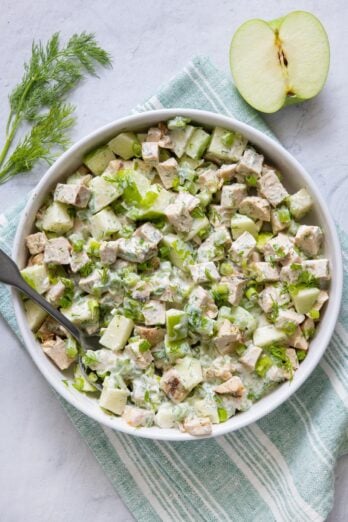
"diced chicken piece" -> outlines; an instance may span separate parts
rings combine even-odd
[[[259,186],[260,194],[268,200],[270,204],[274,207],[278,206],[289,194],[280,181],[275,171],[271,169],[266,169],[264,173],[259,180]]]
[[[302,262],[306,259],[302,256],[301,256],[299,252],[293,247],[291,248],[290,248],[288,253],[286,257],[280,261],[282,265],[287,266],[302,264]]]
[[[193,219],[189,211],[183,202],[176,200],[175,203],[169,204],[165,210],[165,214],[167,218],[170,223],[177,231],[182,232],[188,232],[191,230],[193,223]]]
[[[94,371],[103,372],[109,371],[116,366],[117,357],[111,349],[102,348],[96,351],[95,350],[96,360],[89,364],[89,368]]]
[[[55,264],[63,265],[70,264],[70,251],[71,247],[69,242],[65,237],[61,237],[48,240],[45,247],[44,256],[44,262],[48,264],[50,263]]]
[[[56,336],[63,337],[67,337],[67,332],[64,327],[57,322],[52,318],[49,315],[44,321],[41,326],[37,332],[38,338],[43,342],[47,340],[52,340]]]
[[[144,339],[146,339],[153,346],[154,346],[160,343],[164,340],[165,332],[165,330],[161,328],[155,327],[135,326],[135,327],[134,331],[136,335],[138,335]]]
[[[238,209],[241,203],[247,196],[247,185],[240,183],[235,183],[231,185],[226,185],[222,187],[221,196],[221,206],[227,208]]]
[[[297,263],[288,265],[282,267],[280,271],[280,280],[284,282],[292,283],[296,283],[298,280],[299,276],[301,272],[300,266],[297,270]]]
[[[305,316],[296,312],[295,310],[289,309],[280,309],[275,324],[277,328],[288,330],[295,327],[299,325],[305,320]]]
[[[195,417],[190,419],[185,419],[183,425],[183,431],[184,431],[194,436],[209,436],[212,432],[212,424],[210,418],[206,417]]]
[[[52,286],[51,286],[46,295],[46,300],[51,304],[55,306],[57,306],[58,305],[60,300],[63,296],[65,291],[65,285],[60,281],[57,282],[57,283]]]
[[[262,257],[260,253],[256,251],[253,251],[250,255],[249,260],[251,264],[254,263],[262,261]]]
[[[329,263],[328,259],[319,259],[315,260],[308,260],[303,262],[303,269],[307,271],[314,277],[320,280],[326,281],[330,279],[330,272]]]
[[[164,392],[174,403],[178,403],[183,401],[186,397],[189,394],[190,390],[186,389],[182,381],[181,377],[179,373],[174,367],[163,373],[160,383],[160,387]]]
[[[232,208],[228,208],[217,205],[209,205],[209,220],[212,226],[215,228],[222,226],[226,227],[230,227],[231,223],[231,219],[233,215],[234,211]]]
[[[232,242],[230,233],[226,227],[222,226],[216,228],[214,232],[202,243],[198,249],[197,259],[199,262],[206,261],[220,260],[226,257],[225,256],[224,247],[230,246]]]
[[[239,207],[239,212],[255,220],[260,220],[268,222],[270,221],[270,207],[269,203],[266,199],[255,196],[249,196],[244,199],[241,203]]]
[[[230,250],[232,259],[236,262],[243,260],[248,258],[251,253],[255,248],[256,242],[255,238],[248,232],[244,232],[233,242]]]
[[[247,148],[244,153],[238,165],[236,171],[237,169],[238,174],[247,175],[253,174],[258,177],[261,175],[262,167],[264,159],[263,155],[259,154],[252,148]]]
[[[120,159],[117,159],[110,161],[107,167],[103,173],[103,176],[112,176],[118,172],[120,170],[121,170],[134,167],[133,166],[133,162],[132,161],[128,162]]]
[[[266,261],[273,261],[271,260],[277,261],[284,260],[289,254],[293,249],[293,243],[287,234],[279,233],[278,235],[268,240],[264,248],[264,253]]]
[[[288,342],[289,346],[302,350],[308,350],[308,346],[309,346],[308,342],[303,334],[303,333],[300,327],[297,327],[294,333],[288,338]]]
[[[154,164],[158,163],[159,159],[159,146],[157,142],[143,142],[142,145],[142,157],[145,163]]]
[[[160,163],[156,167],[157,171],[163,185],[167,190],[173,187],[177,178],[178,168],[178,164],[175,158],[172,157],[165,161]]]
[[[126,405],[122,415],[123,419],[132,427],[148,427],[153,425],[154,419],[154,414],[152,411],[140,408],[134,406]]]
[[[132,298],[140,301],[144,301],[148,300],[153,289],[151,285],[148,282],[144,281],[139,281],[135,286],[130,289],[131,296]]]
[[[145,369],[152,363],[153,359],[152,354],[150,350],[141,351],[141,343],[145,343],[142,339],[128,344],[125,349],[126,353],[133,359],[136,365],[140,369]]]
[[[47,240],[45,233],[41,232],[37,232],[26,237],[26,244],[29,251],[31,255],[35,255],[44,252]]]
[[[118,257],[125,260],[138,263],[142,263],[148,260],[155,255],[156,255],[157,249],[155,245],[146,241],[140,237],[134,236],[130,238],[120,238],[117,240],[118,248]]]
[[[49,340],[45,342],[41,345],[44,353],[50,357],[60,370],[64,370],[68,368],[74,362],[75,358],[71,358],[67,355],[66,348],[66,344],[64,340],[58,337],[54,340]]]
[[[93,177],[93,176],[89,173],[89,169],[83,170],[81,166],[77,171],[67,178],[66,183],[69,184],[83,185],[88,188],[89,183]]]
[[[117,258],[118,250],[118,244],[117,240],[115,241],[102,241],[100,245],[100,252],[99,250],[101,262],[104,264],[110,265],[115,263]]]
[[[315,323],[313,319],[308,317],[307,317],[303,323],[301,324],[301,328],[306,340],[308,340],[314,335],[315,331]]]
[[[85,185],[81,184],[66,184],[58,183],[54,192],[54,200],[65,204],[72,205],[78,208],[85,208],[87,205],[91,196],[91,192]]]
[[[200,308],[208,317],[212,319],[216,317],[218,313],[218,309],[213,299],[209,293],[204,289],[200,285],[191,292],[189,299],[189,303],[195,307]]]
[[[143,239],[149,243],[155,245],[156,245],[162,240],[163,236],[161,232],[154,226],[150,223],[148,222],[139,227],[135,232],[134,235]]]
[[[233,276],[229,277],[223,277],[220,284],[227,285],[228,289],[228,302],[234,306],[238,306],[243,296],[243,293],[247,282],[245,278],[237,276]]]
[[[198,180],[199,186],[200,184],[201,189],[207,189],[209,192],[214,193],[220,189],[223,184],[223,179],[218,175],[218,170],[208,169],[199,175]]]
[[[206,262],[204,263],[200,263],[189,266],[192,278],[195,283],[204,283],[213,281],[215,282],[219,280],[221,276],[218,271],[214,262]]]
[[[248,347],[239,360],[244,366],[250,370],[254,370],[257,362],[262,352],[261,348],[252,344],[248,346]]]
[[[78,237],[78,239],[86,239],[90,234],[90,226],[89,221],[82,220],[77,217],[75,217],[73,227],[71,231],[71,235],[74,236]]]
[[[231,362],[230,360],[226,360],[226,356],[219,356],[212,361],[212,365],[207,368],[203,368],[203,374],[204,380],[213,380],[217,378],[225,381],[231,378],[233,373],[236,369],[236,365]]]
[[[266,313],[270,313],[273,308],[275,302],[280,306],[286,305],[290,302],[290,298],[289,294],[280,287],[268,286],[260,293],[258,301],[260,308]]]
[[[165,313],[166,309],[165,304],[159,301],[155,300],[150,300],[143,308],[143,313],[145,321],[145,325],[148,326],[161,324],[165,324]]]
[[[44,262],[44,254],[42,253],[40,253],[30,257],[27,264],[28,266],[39,265],[43,264]]]
[[[189,212],[190,212],[196,208],[200,203],[200,199],[186,192],[180,192],[175,201],[178,202],[178,201],[184,205]]]
[[[217,172],[220,178],[224,180],[225,181],[229,181],[235,177],[236,173],[236,169],[238,165],[237,163],[230,163],[232,164],[227,164],[221,165]]]
[[[173,142],[172,142],[170,137],[168,134],[164,134],[158,143],[161,148],[172,149],[174,148]]]
[[[280,277],[279,269],[270,263],[266,262],[257,262],[253,264],[253,271],[258,282],[275,282],[279,281]]]
[[[313,309],[320,311],[324,304],[328,301],[329,297],[328,292],[324,290],[321,290],[317,299],[314,305],[313,304]]]
[[[295,237],[295,243],[306,255],[311,256],[317,256],[320,250],[323,238],[323,234],[319,226],[313,226],[301,225],[298,230]]]
[[[286,350],[286,354],[290,362],[293,369],[296,370],[299,368],[299,362],[297,356],[296,350],[292,348],[287,348]]]
[[[231,353],[239,342],[241,341],[241,333],[238,327],[232,324],[229,320],[224,319],[220,326],[217,334],[213,341],[219,353],[223,355],[224,354]]]
[[[277,209],[275,210],[271,210],[271,221],[272,231],[275,235],[282,231],[286,229],[289,225],[289,223],[283,222],[280,219]]]
[[[241,397],[243,393],[245,390],[245,388],[242,381],[239,376],[233,376],[227,381],[219,385],[214,388],[214,391],[219,394],[230,394],[236,397]]]
[[[77,273],[79,271],[84,267],[90,262],[90,259],[88,255],[84,251],[80,252],[76,252],[72,251],[71,257],[70,266],[73,273]]]
[[[100,270],[94,270],[91,274],[86,277],[80,279],[79,282],[79,287],[87,293],[93,294],[95,292],[96,288],[97,287],[101,285],[101,280],[102,276]]]
[[[158,127],[152,127],[150,128],[149,128],[147,133],[146,140],[148,142],[159,142],[162,137],[162,130]]]
[[[115,270],[121,272],[126,269],[130,269],[128,270],[133,271],[136,269],[136,263],[127,261],[122,259],[117,259],[115,265]]]

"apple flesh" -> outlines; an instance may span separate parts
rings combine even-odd
[[[258,19],[249,20],[238,28],[232,39],[230,50],[230,65],[235,84],[242,97],[253,107],[265,113],[272,113],[289,104],[307,100],[317,95],[324,86],[328,73],[330,58],[330,49],[327,35],[320,21],[310,13],[302,11],[295,11],[283,17],[269,22]]]

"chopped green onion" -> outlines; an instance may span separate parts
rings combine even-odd
[[[320,318],[320,314],[319,310],[315,309],[313,309],[309,311],[308,315],[311,319],[316,320],[318,320]]]
[[[220,423],[221,422],[225,422],[228,418],[227,410],[224,408],[220,407],[216,410],[218,410],[218,415]]]
[[[232,147],[235,138],[234,133],[230,132],[225,132],[222,137],[221,140],[224,145],[229,148]]]

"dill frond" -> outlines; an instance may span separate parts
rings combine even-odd
[[[45,46],[40,42],[32,44],[32,51],[30,61],[24,64],[24,73],[20,82],[13,90],[9,97],[10,111],[6,129],[6,140],[0,155],[0,183],[19,173],[31,170],[35,163],[41,159],[49,163],[56,157],[57,148],[66,148],[69,143],[68,133],[75,121],[72,115],[74,107],[65,103],[66,97],[87,74],[96,75],[97,66],[109,67],[111,63],[111,56],[99,46],[93,34],[84,32],[72,36],[64,47],[60,47],[59,33],[55,33]],[[31,131],[19,140],[13,151],[10,151],[21,125],[25,121],[32,125]]]

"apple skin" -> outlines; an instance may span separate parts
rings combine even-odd
[[[275,34],[279,32],[282,24],[289,15],[309,15],[316,19],[316,21],[321,28],[324,36],[326,39],[328,51],[327,62],[327,69],[321,85],[315,94],[307,97],[296,94],[286,94],[282,105],[270,110],[265,110],[255,106],[251,102],[246,100],[248,103],[256,109],[266,113],[273,113],[285,107],[301,103],[310,99],[318,95],[324,87],[328,74],[330,62],[330,50],[328,38],[325,29],[319,20],[313,15],[305,11],[298,10],[289,13],[286,15],[270,21],[264,21]],[[238,28],[235,34],[238,33],[239,29],[254,20],[247,21]],[[230,60],[231,60],[233,41],[232,37],[230,48]],[[244,99],[243,93],[240,92],[241,95]],[[233,71],[232,63],[231,61],[231,68]]]
[[[268,24],[274,31],[279,30],[280,27],[285,18],[285,16],[281,17],[280,17],[271,21],[267,22]]]

